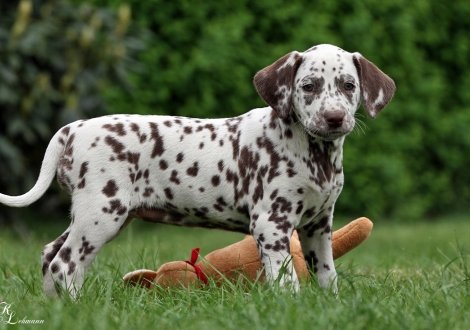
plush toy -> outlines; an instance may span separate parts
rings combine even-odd
[[[123,279],[126,284],[139,285],[151,289],[157,286],[163,288],[194,285],[203,285],[208,283],[208,279],[213,278],[219,285],[223,280],[238,281],[248,281],[263,280],[264,274],[254,238],[248,235],[241,241],[210,253],[200,262],[196,264],[199,253],[199,248],[194,249],[190,260],[170,262],[162,265],[157,271],[147,270],[136,270],[125,275]],[[373,225],[369,219],[362,217],[351,222],[342,228],[334,232],[332,244],[333,252],[333,258],[337,259],[362,243],[370,235]],[[302,253],[299,239],[295,231],[291,239],[290,248],[293,265],[301,282],[308,277],[308,270]]]

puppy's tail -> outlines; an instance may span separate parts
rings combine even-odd
[[[24,207],[36,201],[43,195],[50,185],[55,176],[60,157],[64,149],[63,140],[59,135],[64,134],[62,129],[62,131],[57,132],[51,140],[46,150],[37,182],[31,190],[24,194],[19,196],[11,196],[0,194],[0,203],[3,204],[14,207]]]

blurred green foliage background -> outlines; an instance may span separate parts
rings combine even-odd
[[[264,105],[252,86],[252,78],[256,72],[292,50],[303,51],[315,44],[331,43],[351,52],[358,51],[393,78],[397,86],[397,93],[389,106],[372,122],[361,109],[367,127],[364,134],[353,134],[346,139],[344,166],[346,184],[336,206],[336,215],[352,218],[364,215],[376,221],[383,219],[428,219],[449,214],[469,212],[470,195],[470,19],[470,4],[469,0],[439,1],[422,0],[410,1],[281,0],[234,1],[94,0],[66,2],[59,0],[24,0],[0,2],[0,192],[11,194],[23,194],[34,184],[47,143],[56,130],[70,121],[112,113],[167,114],[197,117],[231,117]],[[55,186],[42,201],[30,207],[58,211],[67,209],[69,198]]]

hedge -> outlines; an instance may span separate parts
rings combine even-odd
[[[30,189],[36,180],[47,144],[58,128],[77,119],[106,114],[102,91],[109,84],[129,88],[131,84],[126,74],[139,64],[134,55],[144,47],[146,35],[143,30],[130,26],[130,12],[125,7],[119,12],[85,6],[73,5],[63,1],[45,0],[23,0],[21,1],[1,1],[0,6],[0,185],[0,192],[14,195],[23,193]],[[68,197],[63,197],[62,203],[58,196],[56,183],[51,198],[44,200],[42,204],[52,210],[70,201]]]

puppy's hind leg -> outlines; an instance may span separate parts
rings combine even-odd
[[[69,230],[61,236],[65,240],[53,258],[47,266],[43,266],[45,292],[49,295],[57,295],[55,288],[56,284],[63,290],[68,291],[73,298],[77,298],[79,291],[83,285],[85,274],[93,261],[104,244],[115,238],[123,227],[127,224],[128,213],[127,208],[105,210],[103,209],[98,211],[94,208],[81,209],[80,213],[74,212],[75,216],[74,220]]]
[[[52,297],[56,296],[57,294],[52,276],[50,270],[49,272],[49,267],[52,261],[56,256],[60,249],[63,245],[68,237],[70,231],[69,227],[62,235],[52,242],[46,245],[43,249],[41,255],[42,267],[43,281],[45,294]]]

